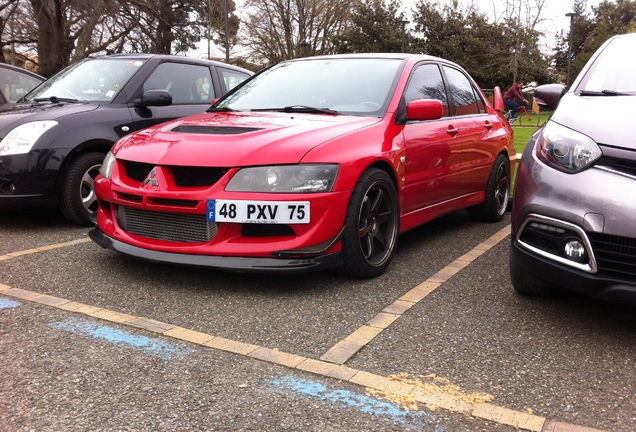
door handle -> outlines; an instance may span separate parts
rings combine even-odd
[[[485,128],[490,130],[491,129],[493,128],[493,124],[490,120],[486,120],[484,123]]]
[[[460,129],[452,125],[449,125],[446,132],[450,135],[455,136],[459,133]]]

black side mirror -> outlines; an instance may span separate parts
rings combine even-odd
[[[566,92],[566,87],[561,84],[548,84],[536,87],[534,93],[534,99],[538,105],[545,106],[550,109],[554,110],[562,97]]]
[[[139,107],[158,106],[168,106],[172,104],[172,96],[169,91],[161,89],[155,89],[144,92],[140,100],[136,101],[135,106]]]

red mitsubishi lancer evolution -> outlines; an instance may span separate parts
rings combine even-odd
[[[449,212],[465,209],[477,220],[501,221],[509,203],[510,162],[515,156],[512,129],[459,65],[431,56],[403,54],[351,54],[295,59],[266,68],[216,102],[205,113],[168,122],[121,138],[106,157],[94,185],[99,201],[97,225],[89,235],[99,245],[126,255],[157,262],[208,267],[227,271],[293,273],[336,267],[353,277],[375,277],[383,273],[391,261],[400,234]],[[501,104],[500,92],[496,91],[494,105]]]

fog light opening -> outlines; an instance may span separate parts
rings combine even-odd
[[[3,182],[1,183],[0,184],[0,193],[4,194],[5,195],[12,195],[15,193],[16,189],[15,185],[13,183],[9,182]]]
[[[585,260],[587,255],[586,250],[584,244],[580,240],[576,239],[571,239],[566,242],[564,248],[564,252],[565,256],[569,259],[577,262],[581,262]]]

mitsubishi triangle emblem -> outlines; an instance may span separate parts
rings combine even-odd
[[[150,185],[155,187],[159,186],[159,181],[155,178],[157,174],[157,170],[155,166],[151,171],[147,177],[143,180],[143,185],[145,186],[149,183],[151,184]]]

